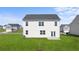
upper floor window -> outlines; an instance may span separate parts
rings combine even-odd
[[[45,30],[40,30],[40,35],[45,35]]]
[[[55,21],[55,26],[57,26],[57,21]]]
[[[26,26],[28,26],[28,22],[26,22]]]
[[[39,26],[44,26],[44,22],[39,22]]]

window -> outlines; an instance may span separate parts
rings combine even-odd
[[[55,22],[55,26],[57,26],[57,22]]]
[[[51,33],[51,36],[53,36],[53,30]]]
[[[26,26],[28,26],[28,22],[26,22]]]
[[[56,36],[56,32],[54,31],[52,31],[51,34],[51,36]]]
[[[56,34],[54,30],[54,32],[54,37]]]
[[[42,35],[42,30],[40,30],[40,34]]]
[[[26,35],[28,35],[28,30],[26,30]]]
[[[44,22],[39,22],[39,26],[44,26]]]
[[[43,31],[44,36],[45,35],[45,31]]]
[[[40,30],[40,35],[45,35],[45,30]]]

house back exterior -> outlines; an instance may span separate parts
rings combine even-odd
[[[28,38],[42,38],[55,39],[59,39],[60,37],[60,18],[55,14],[30,14],[26,15],[23,19],[23,35]]]
[[[79,15],[77,15],[70,25],[70,34],[72,34],[79,35]]]

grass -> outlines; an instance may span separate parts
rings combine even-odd
[[[4,32],[5,30],[1,28],[0,27],[0,32]]]
[[[22,33],[23,31],[22,27],[21,29],[19,29],[13,33]]]
[[[0,51],[79,51],[79,37],[78,36],[66,35],[61,35],[61,40],[48,40],[45,38],[38,38],[40,39],[36,38],[25,38],[20,34],[4,34],[0,35]]]

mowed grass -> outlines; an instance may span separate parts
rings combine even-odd
[[[12,33],[22,33],[23,31],[22,27],[21,29],[19,29]]]
[[[61,35],[61,40],[48,40],[45,38],[26,38],[22,36],[24,35],[20,34],[1,34],[0,37],[0,51],[79,51],[79,37],[78,36],[66,35]]]
[[[4,32],[5,30],[1,28],[0,27],[0,32]]]

